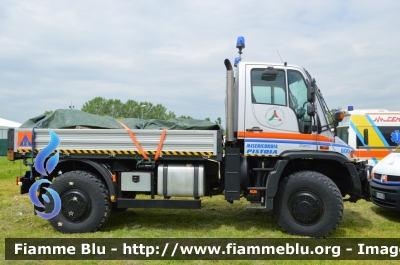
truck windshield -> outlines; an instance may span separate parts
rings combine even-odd
[[[300,72],[292,70],[288,71],[289,94],[289,106],[296,111],[297,111],[301,108],[306,108],[307,102],[308,104],[307,97],[307,88],[302,76]]]
[[[331,130],[329,129],[333,128],[333,122],[334,120],[332,114],[327,105],[320,91],[316,85],[316,95],[317,99],[320,103],[327,125],[324,127],[323,127],[322,131]],[[305,69],[304,69],[310,81],[312,78],[308,71]]]
[[[325,119],[327,123],[327,125],[325,129],[326,130],[333,128],[333,117],[331,111],[329,110],[327,105],[323,97],[318,88],[317,89],[317,93],[316,93],[319,103],[320,101],[321,106]],[[321,131],[324,131],[324,127],[323,130]]]

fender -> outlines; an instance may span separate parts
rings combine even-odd
[[[70,159],[72,160],[63,160],[59,162],[54,172],[57,172],[57,168],[64,163],[72,162],[76,162],[85,164],[89,166],[95,170],[102,178],[105,181],[109,191],[109,198],[112,202],[116,202],[116,193],[114,184],[112,181],[112,175],[110,171],[100,164],[96,162],[89,160],[81,159],[83,160]],[[112,198],[114,198],[114,199],[110,199]]]
[[[352,181],[350,182],[352,185],[352,189],[350,195],[351,195],[350,200],[351,202],[355,202],[359,199],[362,198],[362,187],[360,178],[356,168],[354,164],[349,162],[344,164],[347,168],[351,176]]]
[[[335,152],[323,151],[304,150],[300,151],[286,151],[281,154],[280,157],[284,158],[295,159],[300,159],[309,158],[316,159],[333,160],[338,162],[342,164],[348,163],[350,162],[347,157],[341,154]]]
[[[306,158],[315,159],[320,159],[337,161],[345,167],[346,167],[349,173],[350,178],[348,180],[351,187],[350,196],[351,194],[351,201],[356,201],[361,198],[362,191],[360,178],[359,177],[355,165],[349,161],[346,157],[340,154],[332,152],[318,151],[287,151],[282,153],[279,157],[285,160],[278,160],[275,166],[275,169],[270,174],[267,180],[267,209],[273,206],[272,199],[276,194],[281,175],[283,171],[289,160],[296,159],[302,159]]]
[[[273,198],[275,197],[278,187],[279,181],[283,171],[286,166],[288,162],[288,160],[278,160],[275,165],[274,170],[270,172],[268,176],[266,185],[267,189],[266,196],[266,209],[268,210],[272,210],[273,208]]]

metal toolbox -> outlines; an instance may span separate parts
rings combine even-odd
[[[141,172],[135,171],[133,172],[125,172],[121,173],[121,191],[140,191],[147,192],[151,191],[151,172]]]

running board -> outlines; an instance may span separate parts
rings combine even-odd
[[[273,168],[254,168],[251,170],[256,171],[271,171],[275,169]]]
[[[266,207],[264,206],[248,206],[247,209],[254,210],[266,210]]]
[[[265,187],[248,187],[247,190],[267,190],[267,188]]]

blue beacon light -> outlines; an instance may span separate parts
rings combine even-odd
[[[245,47],[245,41],[244,37],[240,36],[239,36],[237,40],[236,48],[240,49],[239,50],[239,62],[241,59],[242,49],[246,48]],[[236,59],[235,60],[236,62]]]
[[[237,44],[236,46],[240,51],[240,53],[242,49],[245,48],[245,41],[244,37],[240,36],[239,36],[237,40]]]
[[[237,65],[240,61],[240,58],[238,57],[237,56],[234,60],[234,66],[237,67]]]

